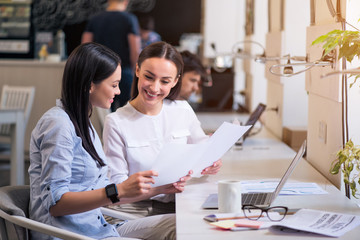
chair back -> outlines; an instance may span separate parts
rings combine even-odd
[[[0,218],[0,231],[1,235],[0,239],[5,240],[9,239],[10,240],[16,239],[21,240],[29,240],[29,231],[26,229],[20,226],[8,221],[4,218],[1,215],[4,214],[16,216],[29,217],[30,186],[28,185],[23,185],[21,186],[10,186],[0,187],[0,212],[1,210]]]
[[[30,87],[4,85],[2,90],[0,102],[0,109],[19,109],[24,110],[24,125],[26,128],[28,120],[30,116],[35,94],[35,87],[30,86]],[[10,124],[2,124],[0,127],[0,135],[8,136],[10,133]]]

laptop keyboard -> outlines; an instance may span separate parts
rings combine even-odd
[[[245,205],[263,205],[266,203],[267,197],[268,196],[273,193],[245,193],[247,194],[242,194],[242,204]]]

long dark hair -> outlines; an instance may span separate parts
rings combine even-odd
[[[91,87],[91,83],[97,84],[112,75],[121,62],[118,55],[106,47],[96,43],[86,43],[79,46],[72,52],[67,61],[65,67],[62,82],[62,88],[61,99],[64,109],[69,116],[75,128],[77,136],[79,136],[82,140],[82,145],[84,148],[92,157],[96,161],[102,166],[106,165],[97,153],[90,135],[90,128],[94,136],[94,131],[89,119],[92,113],[92,106],[89,97],[89,92]]]
[[[180,92],[182,79],[183,67],[184,66],[182,58],[179,52],[171,45],[165,42],[161,41],[160,42],[156,42],[149,45],[143,49],[139,56],[137,64],[140,69],[142,63],[147,59],[152,58],[164,58],[174,63],[177,69],[177,73],[178,81],[176,85],[171,89],[169,94],[165,99],[175,100],[178,96]],[[138,88],[138,82],[139,80],[135,73],[132,85],[131,94],[131,100],[137,97],[139,93]]]

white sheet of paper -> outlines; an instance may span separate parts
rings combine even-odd
[[[241,126],[237,124],[227,123],[229,122],[224,122],[213,134],[208,141],[209,145],[204,155],[197,163],[192,169],[194,172],[193,177],[200,177],[201,171],[205,168],[211,165],[216,161],[222,157],[233,145],[233,144],[247,132],[251,126]]]
[[[158,177],[154,177],[156,183],[152,186],[159,186],[167,184],[176,182],[182,177],[186,176],[191,169],[192,171],[192,163],[196,162],[204,153],[209,142],[203,142],[205,143],[193,144],[184,144],[170,143],[165,145],[158,156],[157,160],[156,160],[152,169],[158,172]]]
[[[309,233],[314,233],[332,237],[339,237],[360,225],[360,216],[338,213],[323,211],[308,209],[301,209],[293,215],[288,217],[284,220],[282,222],[278,222],[270,228],[273,232],[280,233],[286,233],[290,232],[296,235],[305,234],[302,232],[298,233],[297,229]]]
[[[318,184],[309,182],[289,182],[284,185],[284,186],[280,192],[280,195],[296,195],[319,194],[328,194],[328,192],[327,192],[321,188]],[[242,193],[257,192],[273,192],[277,186],[280,180],[252,180],[248,181],[242,181],[242,187],[241,185]]]
[[[193,177],[197,177],[201,176],[201,171],[212,164],[223,156],[231,147],[251,126],[241,126],[226,122],[224,122],[212,136],[207,141],[196,144],[185,144],[169,143],[164,145],[155,162],[152,169],[158,172],[158,177],[155,177],[155,184],[152,186],[159,186],[176,182],[182,177],[188,174],[189,170],[193,170],[194,172]]]

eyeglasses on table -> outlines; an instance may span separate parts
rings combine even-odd
[[[284,206],[263,207],[260,207],[252,205],[243,205],[242,208],[245,217],[250,220],[257,220],[261,217],[265,216],[264,212],[269,219],[271,221],[280,221],[284,219],[288,211],[288,208]]]

